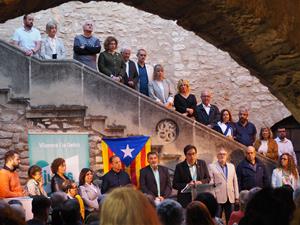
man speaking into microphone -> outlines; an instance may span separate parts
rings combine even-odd
[[[207,166],[204,160],[197,159],[197,150],[195,146],[191,145],[187,145],[184,149],[185,160],[182,162],[176,165],[173,182],[173,188],[178,190],[177,197],[177,201],[185,208],[192,200],[192,193],[182,193],[181,191],[188,186],[194,187],[200,184],[206,184],[210,182],[210,177]]]

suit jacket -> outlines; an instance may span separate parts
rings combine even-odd
[[[148,79],[148,83],[153,80],[153,66],[146,64],[145,64],[147,72]],[[135,64],[138,75],[139,77],[139,74],[138,63],[136,62]],[[139,81],[137,84],[137,89],[139,92]]]
[[[154,174],[150,166],[149,165],[140,170],[140,187],[143,193],[145,193],[151,195],[155,197],[158,197],[158,193],[157,184],[155,179]],[[164,197],[165,198],[169,197],[172,191],[169,172],[168,173],[168,168],[159,165],[158,168],[159,175],[160,181],[160,196]]]
[[[195,109],[194,114],[196,121],[197,121],[205,125],[215,125],[220,119],[220,114],[219,110],[217,106],[211,104],[211,106],[210,111],[208,116],[204,108],[202,103],[198,105],[197,105]]]
[[[98,200],[101,194],[99,187],[93,184],[89,185],[88,184],[84,184],[84,185],[79,186],[79,192],[83,200],[85,207],[85,209],[89,211],[93,211],[99,209],[99,205]]]
[[[131,60],[130,59],[128,64],[129,66],[129,70],[128,68],[129,76],[127,73],[127,69],[125,65],[125,73],[123,77],[124,84],[132,88],[136,89],[138,81],[138,74],[137,69],[135,63]],[[129,80],[134,82],[134,87],[128,85]]]
[[[187,184],[191,182],[192,180],[188,164],[187,164],[186,160],[176,165],[175,172],[174,171],[173,188],[177,190],[178,190],[177,199],[180,204],[184,207],[186,207],[192,200],[192,198],[191,193],[181,193],[181,190],[185,188]],[[208,183],[210,182],[210,178],[207,166],[204,160],[197,160],[197,180],[202,181],[202,183]]]
[[[50,42],[50,38],[48,37],[47,37],[42,40],[41,47],[40,57],[43,59],[52,59],[52,51]],[[64,44],[60,38],[56,38],[56,49],[57,59],[63,59],[66,57],[65,52]]]
[[[168,102],[172,102],[173,104],[174,99],[174,95],[173,88],[171,82],[167,79],[163,79],[162,82],[164,90],[164,93],[162,93],[162,91],[159,86],[157,80],[150,81],[148,85],[149,89],[149,97],[153,98],[155,100],[164,104]]]
[[[239,197],[238,182],[236,173],[234,165],[231,163],[227,163],[227,180],[224,173],[219,163],[215,161],[215,163],[210,164],[208,168],[209,170],[211,180],[210,182],[214,184],[221,184],[214,188],[212,192],[212,193],[216,198],[217,202],[221,204],[226,203],[228,199],[230,203],[234,203],[236,198],[237,200]]]

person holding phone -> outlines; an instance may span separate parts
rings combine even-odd
[[[44,182],[43,181],[42,174],[42,170],[39,166],[35,165],[34,165],[29,168],[28,173],[29,180],[27,181],[26,188],[27,192],[30,197],[43,195],[47,198],[47,194],[43,187]]]

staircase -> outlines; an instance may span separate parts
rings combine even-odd
[[[170,168],[174,168],[177,163],[183,159],[183,149],[185,145],[192,144],[196,146],[200,157],[208,162],[216,161],[216,147],[221,144],[228,148],[232,162],[236,163],[242,159],[245,146],[231,140],[203,125],[172,110],[168,110],[151,99],[124,85],[120,84],[74,60],[54,60],[42,61],[36,58],[26,57],[16,48],[0,40],[0,87],[3,92],[7,92],[7,101],[14,100],[20,100],[28,102],[26,113],[26,118],[30,120],[39,118],[42,122],[43,117],[47,117],[47,109],[53,118],[58,118],[73,114],[83,118],[78,127],[84,128],[88,127],[106,137],[116,137],[134,135],[150,135],[153,147],[161,154],[161,162]],[[274,163],[267,158],[261,157],[272,169]],[[57,129],[69,129],[61,122]],[[6,101],[1,96],[0,101]]]

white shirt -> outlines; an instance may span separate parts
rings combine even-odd
[[[158,168],[155,170],[151,167],[152,170],[156,181],[158,193],[158,196],[160,196],[160,178]]]
[[[278,151],[279,157],[284,153],[289,153],[294,159],[296,166],[297,164],[297,160],[296,155],[294,151],[292,142],[288,139],[286,138],[283,140],[282,140],[278,137],[274,140],[277,142],[278,146]]]
[[[48,37],[49,42],[51,50],[52,50],[52,54],[56,54],[57,53],[56,50],[56,39],[57,41],[56,35],[54,38]]]
[[[188,164],[191,176],[193,181],[196,181],[197,179],[197,169],[195,164],[193,165]]]
[[[128,79],[129,77],[129,61],[127,61],[128,62],[125,62],[126,68],[126,72]]]
[[[227,125],[226,124],[219,121],[217,124],[218,124],[218,125],[221,129],[223,134],[224,134],[227,128]],[[228,130],[228,131],[226,135],[227,136],[233,136],[232,134],[232,130],[231,126]]]
[[[41,41],[41,37],[40,33],[37,29],[33,27],[29,30],[25,30],[25,28],[23,27],[17,28],[13,35],[12,40],[17,42],[19,47],[25,50],[31,50],[35,48],[36,44],[37,41]]]
[[[268,150],[268,141],[266,140],[261,140],[261,144],[259,148],[258,147],[258,152],[261,153],[266,154]]]
[[[205,110],[208,116],[210,111],[211,106],[209,103],[208,106],[207,106],[202,103],[203,107]]]

